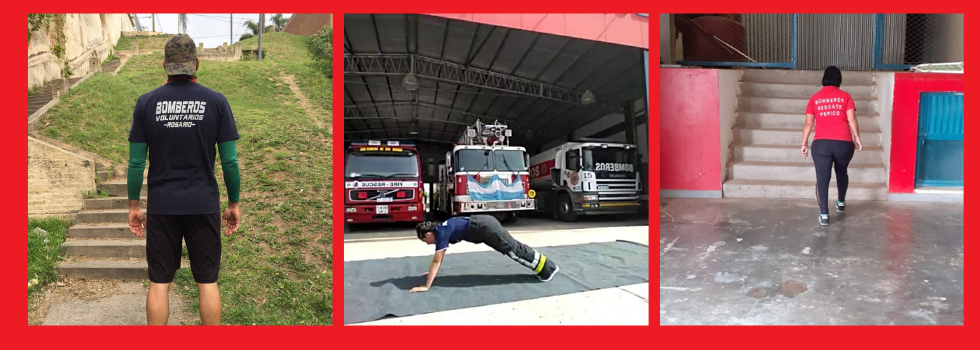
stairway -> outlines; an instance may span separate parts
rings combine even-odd
[[[28,97],[28,118],[34,113],[39,110],[53,99],[52,92],[52,88],[51,84],[47,84],[42,90],[35,94]],[[70,88],[72,86],[83,78],[79,77],[77,78],[72,78],[68,79],[67,83]]]
[[[739,198],[815,199],[815,172],[811,157],[803,158],[800,153],[800,140],[805,120],[804,112],[810,97],[820,89],[823,71],[744,70],[740,85],[740,93],[727,178],[723,187],[725,198]],[[884,166],[876,93],[875,76],[873,72],[843,72],[844,79],[841,88],[850,93],[855,102],[864,151],[856,153],[848,168],[849,179],[848,200],[883,200],[887,199],[886,174]],[[836,175],[832,175],[829,198],[833,201],[837,198]]]
[[[61,246],[68,260],[58,266],[64,275],[71,278],[123,280],[146,280],[148,276],[146,257],[146,240],[137,238],[128,228],[128,197],[126,180],[117,178],[112,181],[98,186],[99,191],[110,194],[108,198],[86,199],[84,209],[77,216],[75,225],[69,229],[68,240]],[[148,194],[145,179],[141,194]],[[141,205],[145,211],[146,197],[142,197]]]

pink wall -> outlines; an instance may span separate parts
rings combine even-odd
[[[649,49],[649,19],[635,14],[620,14],[428,14],[428,15],[530,31],[631,46]]]
[[[964,80],[961,74],[925,73],[895,73],[895,80],[892,117],[892,129],[890,158],[889,193],[913,193],[915,188],[915,176],[918,130],[919,105],[921,93],[926,92],[964,92]]]
[[[660,69],[660,176],[660,190],[718,191],[722,190],[720,147],[720,136],[718,74],[717,70],[707,69]]]

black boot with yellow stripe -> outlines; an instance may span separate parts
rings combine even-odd
[[[541,281],[548,282],[552,280],[554,276],[558,274],[560,267],[551,260],[547,259],[547,257],[542,254],[542,260],[539,266],[536,270],[537,276]]]

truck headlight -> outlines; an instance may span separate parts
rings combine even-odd
[[[597,195],[587,195],[583,196],[583,198],[584,201],[597,201],[599,200],[599,196]]]
[[[418,210],[418,207],[416,206],[409,206],[408,209],[408,211],[412,211],[413,212]]]
[[[356,208],[352,207],[348,207],[350,208],[346,208],[346,213],[355,213],[357,212]]]

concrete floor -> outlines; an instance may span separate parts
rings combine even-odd
[[[661,202],[660,259],[660,325],[963,325],[963,204],[935,204],[876,202],[849,202],[847,213],[837,213],[831,208],[831,226],[821,227],[817,223],[818,210],[815,201],[674,199]],[[782,285],[792,280],[806,284],[806,291],[791,298],[781,294]]]
[[[640,284],[540,299],[501,304],[370,322],[362,325],[649,325],[649,283]],[[560,246],[624,240],[649,245],[649,228],[646,222],[625,221],[601,220],[570,224],[541,219],[522,220],[518,227],[508,226],[516,239],[534,247]],[[433,248],[419,241],[411,230],[401,227],[395,227],[388,229],[376,228],[369,233],[345,235],[344,261],[356,261],[415,256],[432,256]],[[491,250],[484,245],[460,244],[450,248],[446,255]]]

